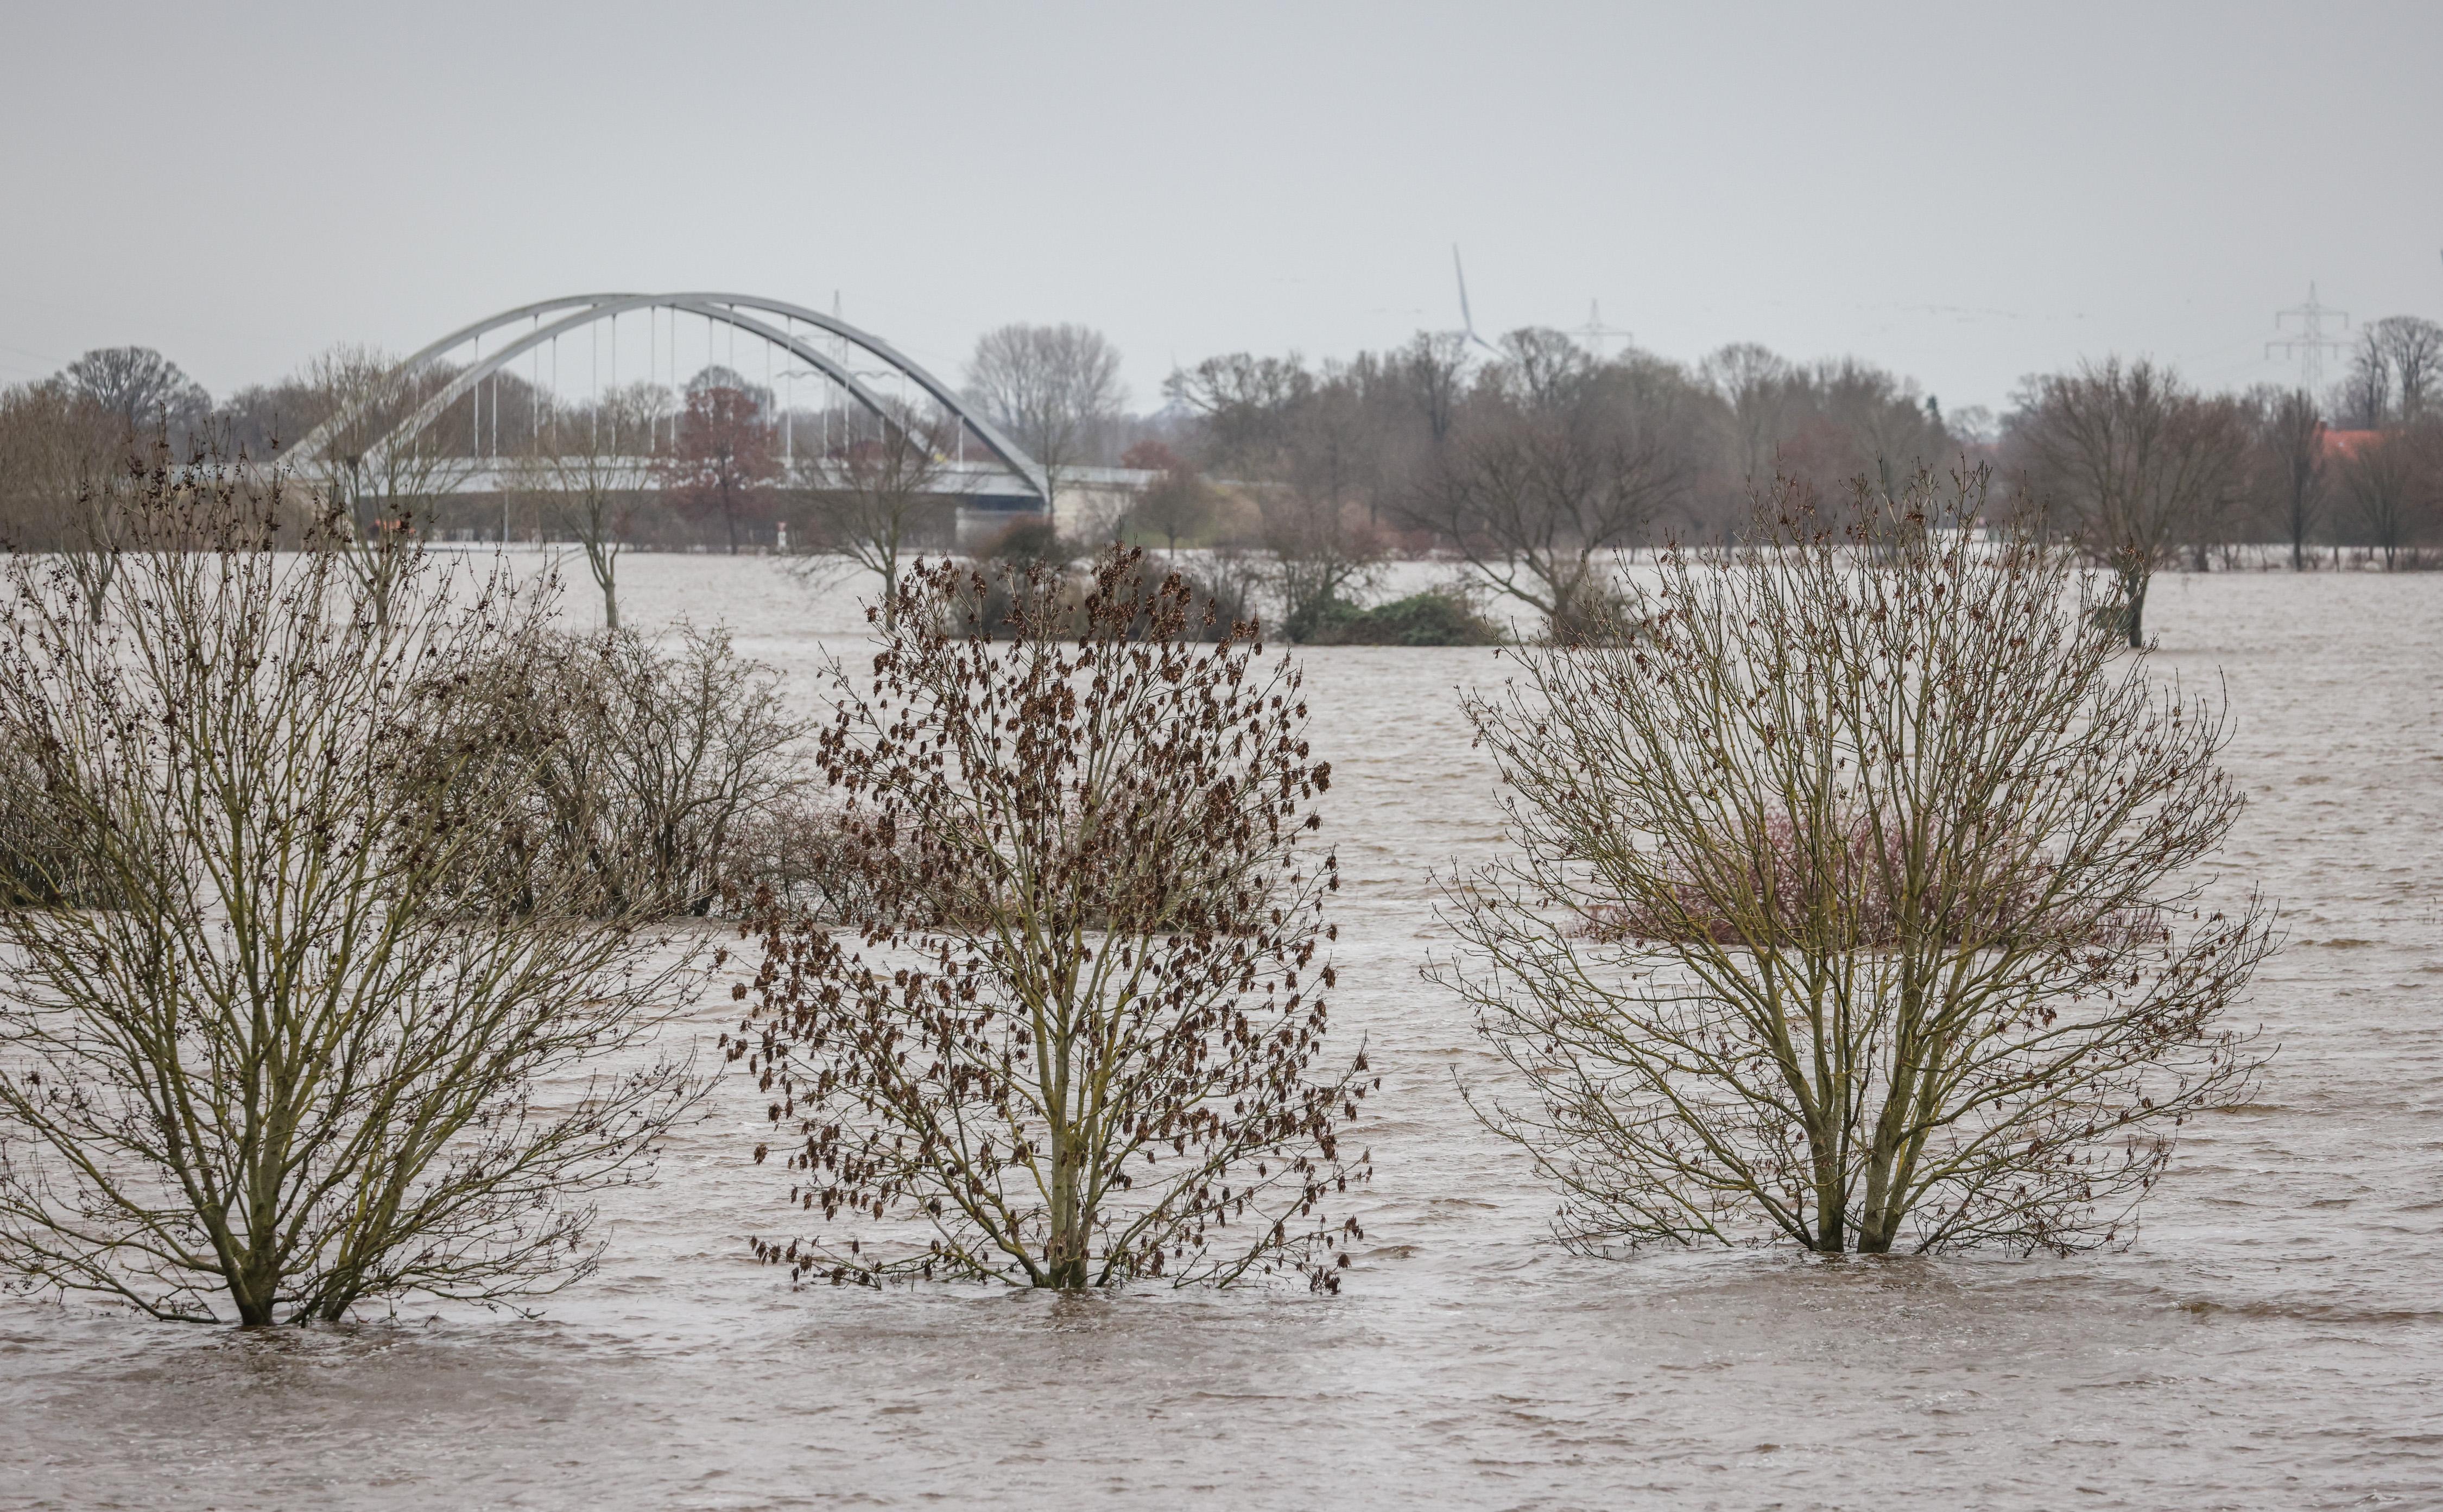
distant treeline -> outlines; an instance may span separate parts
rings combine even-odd
[[[1527,327],[1488,345],[1446,333],[1340,360],[1225,353],[1171,373],[1157,410],[1130,412],[1111,343],[1080,326],[1010,326],[985,335],[967,367],[968,392],[1063,482],[1077,467],[1130,465],[1157,475],[1133,496],[1063,513],[1072,535],[1264,554],[1277,563],[1278,610],[1295,618],[1358,596],[1375,563],[1395,555],[1457,558],[1480,586],[1559,621],[1588,612],[1608,552],[1666,543],[1726,543],[1745,526],[1754,493],[1784,477],[1828,496],[1859,482],[1889,495],[1915,470],[1991,466],[2000,497],[2041,514],[2104,565],[2209,569],[2267,559],[2243,547],[2277,545],[2290,565],[2431,566],[2443,533],[2443,325],[2398,316],[2364,328],[2346,378],[2323,395],[2268,387],[2210,395],[2157,364],[2108,360],[2026,381],[2007,413],[1946,412],[1912,381],[1856,358],[1797,363],[1754,344],[1730,345],[1692,365],[1635,350],[1601,357],[1558,331]],[[157,352],[133,347],[92,351],[51,378],[0,391],[0,532],[22,548],[71,546],[110,480],[144,464],[147,441],[266,459],[320,427],[334,428],[300,480],[363,517],[437,539],[585,539],[565,507],[569,457],[644,459],[651,474],[594,472],[596,532],[645,548],[838,550],[864,560],[874,489],[843,506],[842,469],[917,433],[946,452],[961,439],[939,416],[877,418],[846,407],[795,408],[725,366],[701,371],[681,391],[634,383],[578,405],[505,370],[454,399],[403,445],[375,445],[450,381],[448,369],[399,381],[382,353],[336,347],[286,378],[215,400]],[[888,555],[956,544],[955,520],[935,474],[898,466]]]

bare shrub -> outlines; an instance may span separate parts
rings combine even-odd
[[[466,908],[454,882],[513,819],[514,793],[485,779],[508,735],[463,715],[465,691],[543,607],[496,580],[445,595],[430,562],[410,552],[377,584],[349,568],[348,521],[327,521],[303,553],[276,553],[283,490],[246,470],[212,465],[128,501],[131,549],[95,618],[58,562],[13,557],[0,570],[0,726],[27,736],[46,802],[109,906],[0,910],[10,976],[0,1001],[0,1263],[26,1286],[101,1295],[166,1320],[307,1321],[407,1295],[496,1302],[552,1291],[594,1264],[591,1193],[632,1177],[702,1083],[688,1065],[645,1047],[696,980],[687,950],[561,894],[537,894],[518,912]],[[447,803],[401,785],[407,771],[452,795]],[[446,760],[427,759],[436,727],[455,734]]]
[[[949,587],[929,601],[929,610],[948,622],[991,638],[1013,639],[1040,632],[1078,636],[1143,637],[1165,618],[1161,606],[1168,584],[1175,582],[1192,605],[1178,630],[1186,639],[1220,642],[1244,625],[1252,638],[1256,622],[1248,602],[1257,584],[1254,574],[1230,571],[1228,562],[1210,574],[1211,586],[1185,571],[1154,567],[1140,553],[1130,553],[1116,572],[1106,572],[1111,559],[1099,559],[1093,575],[1069,570],[1066,564],[1020,555],[990,558],[948,581]],[[891,605],[868,613],[878,625]]]
[[[707,915],[726,898],[749,897],[764,876],[750,840],[768,851],[780,843],[764,818],[796,794],[803,780],[793,758],[808,726],[783,710],[775,673],[737,655],[727,631],[682,628],[666,647],[630,630],[576,635],[532,627],[479,667],[450,670],[452,718],[431,721],[432,736],[406,780],[450,811],[470,802],[493,809],[494,843],[474,854],[461,887],[485,906],[524,911],[553,899],[598,917]],[[481,783],[436,784],[422,774],[437,765],[462,764],[468,741],[479,742],[490,764]]]
[[[2010,529],[1990,544],[1966,528],[1984,498],[1980,473],[1941,500],[1922,474],[1890,506],[1864,489],[1845,520],[1785,489],[1759,514],[1751,544],[1714,566],[1671,551],[1651,588],[1627,587],[1628,631],[1605,643],[1521,652],[1517,683],[1467,707],[1511,789],[1504,805],[1521,854],[1454,883],[1450,917],[1470,950],[1439,967],[1532,1096],[1479,1107],[1566,1194],[1559,1236],[1573,1247],[1787,1238],[1817,1251],[1937,1248],[1980,1241],[2064,1249],[2111,1239],[2162,1171],[2186,1117],[2243,1098],[2261,1060],[2222,1020],[2271,943],[2260,905],[2205,913],[2195,876],[2227,834],[2243,802],[2213,758],[2227,736],[2220,712],[2187,691],[2152,684],[2141,657],[2115,663],[2122,617],[2103,618],[2064,557]]]
[[[845,830],[865,853],[892,859],[872,870],[872,913],[852,940],[802,916],[770,924],[753,1019],[730,1046],[769,1098],[772,1124],[795,1208],[820,1211],[829,1234],[757,1246],[763,1258],[836,1281],[942,1275],[1071,1289],[1143,1277],[1229,1283],[1256,1271],[1301,1269],[1317,1288],[1335,1289],[1354,1219],[1334,1226],[1319,1208],[1371,1169],[1340,1146],[1365,1088],[1363,1053],[1341,1074],[1309,1077],[1327,1039],[1326,899],[1338,884],[1334,857],[1306,845],[1330,768],[1309,759],[1297,670],[1238,634],[1200,650],[1186,637],[1195,606],[1184,582],[1163,579],[1149,610],[1135,589],[1143,553],[1116,549],[1099,561],[1080,636],[1067,615],[1031,614],[1051,594],[1021,595],[1015,640],[999,643],[951,608],[982,591],[975,575],[949,564],[911,575],[865,691],[839,674],[837,721],[823,733],[820,757],[846,802]]]

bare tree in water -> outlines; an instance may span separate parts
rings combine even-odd
[[[1786,490],[1758,518],[1748,544],[1718,568],[1666,552],[1657,583],[1627,589],[1625,633],[1603,645],[1521,652],[1517,681],[1467,706],[1504,779],[1516,857],[1454,880],[1449,915],[1468,949],[1436,969],[1478,1009],[1479,1026],[1519,1078],[1524,1097],[1472,1093],[1489,1125],[1521,1145],[1566,1196],[1559,1236],[1576,1248],[1783,1239],[1820,1252],[1933,1249],[1982,1241],[2060,1250],[2112,1239],[2162,1171],[2187,1117],[2244,1099],[2261,1058],[2223,1021],[2270,945],[2268,914],[2251,899],[2209,909],[2195,876],[2227,835],[2243,799],[2214,760],[2227,732],[2219,710],[2123,658],[2063,558],[2015,532],[1992,544],[1962,528],[1981,507],[1981,476],[1939,501],[1920,474],[1893,507],[1879,490],[1839,520]]]
[[[2395,570],[2406,550],[2412,549],[2443,501],[2443,423],[2397,429],[2365,441],[2351,452],[2339,468],[2342,486],[2366,540],[2380,552],[2386,571]]]
[[[948,466],[946,453],[955,437],[955,422],[921,416],[901,405],[880,421],[874,434],[852,437],[827,453],[801,453],[793,464],[794,488],[806,504],[817,538],[809,544],[813,550],[880,577],[884,630],[894,629],[901,562],[921,546],[946,544],[953,513],[943,497]]]
[[[473,474],[474,459],[453,452],[432,425],[408,429],[425,402],[449,380],[435,372],[403,378],[389,357],[368,347],[339,346],[316,357],[307,365],[300,386],[327,431],[323,446],[299,477],[319,491],[331,518],[348,527],[336,541],[345,548],[341,558],[366,589],[369,607],[378,616],[390,612],[393,587],[414,559],[420,523],[431,518],[439,500]]]
[[[1152,471],[1158,475],[1143,489],[1128,517],[1128,525],[1134,532],[1163,536],[1167,553],[1175,560],[1181,537],[1194,537],[1211,524],[1217,504],[1214,489],[1196,471],[1160,441],[1147,441],[1132,448],[1123,459],[1123,466]]]
[[[667,395],[649,385],[635,384],[603,395],[594,405],[565,413],[555,412],[537,432],[528,452],[509,466],[514,488],[540,508],[547,508],[578,542],[603,603],[606,629],[620,629],[615,573],[640,489],[649,482],[634,460],[667,402]]]
[[[59,884],[19,890],[48,904],[0,910],[10,979],[0,1010],[0,1265],[28,1286],[105,1296],[164,1320],[325,1320],[406,1295],[500,1302],[550,1291],[594,1264],[590,1193],[634,1176],[700,1079],[648,1045],[695,975],[631,919],[589,917],[544,895],[521,912],[473,907],[456,881],[496,839],[503,811],[474,789],[503,736],[466,696],[469,676],[546,609],[491,580],[447,594],[421,554],[405,551],[380,590],[351,570],[348,523],[324,519],[299,541],[278,486],[252,470],[205,464],[156,480],[129,504],[129,553],[99,618],[84,611],[77,578],[38,559],[12,556],[0,570],[0,721],[15,779],[37,784]]]
[[[1155,578],[1135,550],[1102,557],[1081,602],[1057,576],[1036,570],[995,596],[979,573],[946,564],[909,577],[866,689],[842,676],[820,758],[848,804],[841,824],[872,863],[872,902],[854,939],[806,917],[771,925],[756,1012],[732,1044],[766,1097],[774,1138],[796,1208],[820,1213],[821,1236],[757,1245],[762,1257],[831,1281],[944,1275],[1069,1290],[1141,1278],[1224,1283],[1285,1268],[1333,1290],[1359,1226],[1325,1213],[1371,1165],[1343,1147],[1368,1063],[1311,1076],[1326,1047],[1334,857],[1310,843],[1330,768],[1310,759],[1298,670],[1284,658],[1261,659],[1249,628],[1197,645],[1193,594],[1178,577]],[[1010,602],[1011,625],[985,625],[973,605]]]
[[[2312,396],[2302,389],[2282,392],[2260,406],[2256,429],[2261,467],[2272,499],[2272,512],[2289,544],[2293,571],[2305,570],[2306,544],[2324,512],[2326,487],[2324,460],[2326,428]]]
[[[2152,575],[2228,505],[2243,485],[2249,440],[2245,411],[2236,399],[2203,396],[2169,370],[2143,360],[2124,365],[2116,360],[2036,380],[2011,421],[2011,445],[2039,500],[2067,518],[2073,538],[2091,561],[2113,575],[2122,592],[2117,612],[2130,648],[2143,647],[2143,613]]]
[[[661,462],[668,506],[691,518],[720,517],[724,525],[729,554],[738,553],[740,520],[752,517],[762,507],[769,485],[781,471],[776,447],[779,433],[764,413],[769,396],[734,381],[727,370],[712,369],[693,382],[673,423],[674,443]]]
[[[1682,495],[1696,471],[1698,438],[1705,430],[1703,396],[1675,368],[1642,355],[1599,364],[1558,332],[1528,329],[1502,338],[1503,358],[1484,372],[1444,442],[1435,450],[1401,511],[1406,525],[1440,535],[1486,584],[1542,614],[1555,636],[1573,636],[1603,623],[1609,610],[1599,555],[1641,543],[1660,513]]]

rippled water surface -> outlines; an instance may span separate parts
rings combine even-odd
[[[2443,578],[2244,576],[2165,579],[2149,600],[2169,672],[2224,678],[2240,725],[2228,759],[2252,799],[2226,859],[2282,900],[2290,934],[2247,1008],[2283,1046],[2259,1104],[2195,1126],[2132,1250],[2065,1260],[1815,1262],[1784,1254],[1676,1255],[1614,1263],[1569,1259],[1542,1241],[1550,1199],[1460,1106],[1452,1079],[1490,1071],[1460,1009],[1417,975],[1438,945],[1427,871],[1499,844],[1485,765],[1469,748],[1452,690],[1500,675],[1489,653],[1347,649],[1308,654],[1317,747],[1336,769],[1328,813],[1348,873],[1334,1033],[1368,1034],[1387,1084],[1368,1109],[1379,1176],[1361,1216],[1370,1242],[1344,1296],[1155,1293],[1066,1300],[961,1288],[796,1291],[746,1260],[744,1235],[781,1227],[774,1171],[747,1164],[755,1111],[742,1082],[675,1143],[653,1186],[617,1196],[604,1272],[531,1322],[475,1316],[251,1334],[147,1324],[81,1308],[0,1302],[0,1505],[81,1508],[992,1506],[1909,1507],[2273,1508],[2443,1504]],[[624,566],[632,619],[726,618],[750,652],[807,680],[823,645],[854,642],[849,594],[811,595],[765,562],[640,556]]]

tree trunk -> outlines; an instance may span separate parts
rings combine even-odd
[[[1888,1097],[1875,1132],[1868,1160],[1866,1189],[1857,1236],[1858,1253],[1883,1254],[1889,1251],[1899,1217],[1892,1184],[1901,1146],[1899,1132],[1905,1104],[1901,1090],[1896,1087]]]
[[[2124,572],[2122,577],[2125,604],[2125,624],[2127,644],[2132,649],[2140,650],[2144,648],[2142,618],[2150,579],[2146,573]]]
[[[1913,980],[1904,980],[1900,989],[1891,1078],[1872,1134],[1868,1152],[1865,1191],[1857,1228],[1857,1249],[1859,1253],[1888,1254],[1904,1212],[1902,1158],[1921,1078],[1930,1073],[1932,1057],[1921,1033],[1928,1008],[1926,990]],[[1914,922],[1903,922],[1903,955],[1914,957],[1905,938],[1915,933]],[[1914,918],[1915,904],[1906,911]]]
[[[1046,1249],[1045,1284],[1056,1289],[1083,1290],[1088,1284],[1087,1233],[1079,1189],[1080,1154],[1074,1134],[1062,1130],[1054,1134],[1054,1167],[1051,1200],[1051,1236]]]
[[[1846,1195],[1839,1164],[1837,1130],[1809,1131],[1817,1201],[1817,1218],[1813,1247],[1820,1253],[1840,1253],[1846,1245]]]
[[[614,572],[608,553],[612,549],[611,544],[597,538],[589,538],[584,543],[590,569],[604,598],[606,629],[615,633],[620,628],[615,596]]]
[[[273,1307],[278,1286],[277,1275],[266,1274],[268,1268],[255,1256],[247,1256],[227,1266],[225,1275],[230,1297],[238,1311],[241,1326],[270,1326],[276,1322]]]

